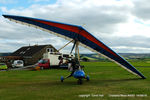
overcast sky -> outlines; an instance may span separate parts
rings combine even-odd
[[[1,16],[3,14],[7,14],[32,17],[62,22],[70,24],[81,25],[87,30],[101,41],[111,48],[115,51],[121,53],[150,53],[150,2],[147,0],[0,0],[0,52],[12,52],[23,46],[38,44],[51,44],[58,49],[66,43],[69,42],[68,41],[50,34],[41,30],[26,26],[15,23],[10,21],[6,19]],[[81,47],[81,53],[90,53],[90,51]],[[63,52],[70,51],[71,43],[69,47],[65,48]]]

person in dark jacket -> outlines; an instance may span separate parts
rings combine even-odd
[[[68,78],[72,76],[73,76],[74,72],[79,69],[79,65],[76,60],[77,59],[71,59],[70,61],[69,59],[67,63],[71,63],[72,71],[71,69],[71,74],[65,78]]]

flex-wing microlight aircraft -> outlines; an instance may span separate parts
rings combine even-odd
[[[87,48],[92,51],[104,56],[105,57],[113,61],[118,64],[125,69],[130,72],[142,78],[143,79],[145,79],[145,76],[140,73],[137,69],[124,59],[118,54],[111,49],[102,42],[95,37],[82,27],[83,26],[74,25],[63,23],[52,21],[35,18],[25,17],[21,16],[7,15],[3,15],[4,17],[9,19],[11,21],[25,25],[31,26],[42,30],[63,38],[70,41],[74,43],[72,50],[73,50],[75,46],[75,53],[76,65],[78,66],[78,70],[77,68],[72,75],[73,76],[78,79],[78,82],[81,83],[82,83],[82,79],[85,78],[88,80],[89,80],[89,77],[87,76],[85,76],[85,74],[83,70],[80,66],[79,59],[79,50],[78,46],[80,45],[86,48]],[[64,82],[62,81],[66,78],[61,77],[61,81]]]

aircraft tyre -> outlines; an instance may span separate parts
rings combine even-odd
[[[83,81],[82,79],[78,79],[77,83],[80,85],[84,82]]]
[[[61,82],[65,81],[64,80],[64,77],[62,75],[61,77]]]
[[[86,80],[89,81],[90,79],[89,75],[87,75]]]

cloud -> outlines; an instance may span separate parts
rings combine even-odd
[[[124,4],[116,5],[117,1],[113,0],[105,0],[108,2],[104,2],[104,0],[95,0],[91,2],[90,0],[69,0],[71,1],[65,0],[59,0],[57,3],[52,5],[52,4],[41,6],[43,5],[33,5],[26,9],[22,10],[10,9],[12,10],[5,10],[5,12],[12,14],[28,16],[35,17],[44,18],[58,21],[75,24],[80,25],[85,25],[85,29],[86,27],[89,31],[94,32],[96,31],[100,33],[113,33],[113,30],[114,32],[116,28],[115,25],[119,24],[117,23],[122,23],[127,21],[128,19],[127,12],[128,14],[128,5],[122,5]],[[123,11],[125,12],[122,12]]]
[[[2,7],[1,9],[3,13],[8,14],[26,16],[30,17],[34,17],[56,21],[72,24],[84,26],[87,30],[99,39],[111,47],[116,51],[118,52],[148,52],[150,44],[149,46],[148,44],[150,35],[148,35],[150,31],[150,26],[148,25],[149,23],[145,20],[148,20],[148,15],[144,15],[143,16],[141,11],[148,11],[143,9],[145,7],[139,5],[140,3],[135,1],[133,2],[130,0],[75,0],[58,0],[56,3],[52,4],[40,5],[42,4],[33,4],[27,8],[21,9],[7,9],[7,7]],[[14,51],[18,46],[18,48],[24,45],[32,44],[36,43],[43,44],[52,44],[58,48],[59,48],[64,45],[63,44],[67,43],[67,41],[63,39],[57,37],[46,32],[26,26],[14,23],[7,20],[2,17],[0,17],[0,32],[1,30],[0,39],[0,45],[5,45],[4,47],[10,46],[11,47],[8,51]],[[86,49],[81,48],[81,53],[86,51]],[[68,49],[72,46],[70,45],[69,47],[65,49],[65,51],[70,50]],[[147,2],[148,1],[144,0],[143,4]],[[142,48],[148,48],[147,50]],[[137,51],[136,50],[135,48],[138,48]],[[39,2],[41,1],[37,1],[35,2]],[[1,48],[0,53],[2,50]]]
[[[107,37],[103,37],[103,42],[107,44],[109,46],[114,50],[117,52],[124,53],[149,53],[150,51],[150,43],[149,45],[150,41],[150,37],[138,36],[125,37],[115,36],[105,36]]]
[[[134,7],[132,11],[133,14],[139,18],[143,20],[150,20],[150,9],[149,11],[150,7],[150,5],[149,7],[150,3],[149,0],[141,0],[143,1],[139,0],[134,0]]]

